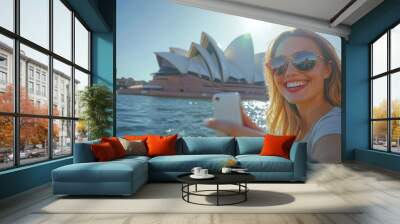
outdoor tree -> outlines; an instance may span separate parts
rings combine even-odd
[[[389,121],[375,121],[373,125],[373,132],[374,138],[386,138],[387,134],[387,122]],[[387,108],[387,102],[386,100],[379,102],[378,106],[374,107],[373,108],[373,118],[386,118],[388,117]],[[391,127],[392,141],[399,141],[400,135],[400,122],[398,121],[391,121]],[[394,99],[391,103],[391,116],[394,117],[400,117],[400,100],[398,99]]]
[[[20,117],[20,148],[24,149],[26,145],[32,145],[34,146],[40,144],[43,146],[47,143],[49,126],[48,128],[48,119],[44,118]],[[13,116],[0,116],[0,148],[5,148],[12,149],[13,145]],[[48,104],[35,105],[29,98],[29,96],[24,87],[20,87],[20,108],[22,113],[27,114],[47,114],[48,106],[42,106]],[[6,92],[0,94],[0,110],[6,112],[13,112],[14,103],[13,96],[13,87],[14,86],[10,85],[6,88]],[[53,129],[53,138],[56,138],[59,134],[59,129],[56,125]]]

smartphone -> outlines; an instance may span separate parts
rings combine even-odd
[[[214,118],[218,120],[225,121],[242,125],[241,109],[240,104],[241,106],[241,101],[240,94],[237,92],[226,92],[222,93],[218,93],[214,95],[213,94],[212,100],[214,108]]]

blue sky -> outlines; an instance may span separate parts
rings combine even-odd
[[[21,17],[20,26],[21,35],[34,42],[44,47],[48,48],[49,40],[49,14],[47,13],[49,9],[49,0],[20,0],[20,11]],[[54,13],[54,51],[64,57],[71,60],[71,33],[72,35],[71,13],[60,0],[53,0]],[[76,47],[75,57],[76,63],[86,68],[88,67],[88,34],[84,27],[78,22],[75,23]],[[0,0],[0,26],[13,31],[13,0]],[[38,52],[26,46],[21,45],[21,50],[28,56],[44,64],[48,64],[48,56]],[[70,73],[70,70],[66,66],[56,63],[57,68],[65,73]],[[0,41],[12,46],[12,40],[4,36],[0,35]]]
[[[170,47],[179,47],[187,50],[192,42],[200,42],[201,32],[205,32],[211,35],[217,42],[223,50],[238,36],[248,32],[252,35],[255,53],[264,52],[267,47],[269,42],[280,33],[291,28],[289,27],[231,15],[204,10],[192,7],[183,6],[167,0],[148,0],[144,1],[117,1],[117,77],[132,77],[137,80],[151,80],[150,74],[159,70],[154,52],[168,51]],[[340,38],[335,36],[323,34],[335,47],[340,57]]]

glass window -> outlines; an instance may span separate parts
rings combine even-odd
[[[371,95],[372,105],[371,124],[372,148],[378,150],[386,151],[396,153],[400,153],[400,89],[398,88],[400,85],[400,72],[394,70],[400,67],[400,62],[399,56],[400,50],[400,45],[397,40],[400,40],[400,25],[398,25],[390,31],[392,32],[387,31],[383,36],[371,44],[371,63],[372,69],[371,78]],[[388,47],[387,43],[389,34],[391,43]],[[390,69],[388,69],[388,60],[390,63]],[[390,53],[389,57],[386,56],[389,51]]]
[[[14,163],[13,143],[13,139],[14,135],[13,132],[14,128],[13,123],[13,117],[9,116],[0,116],[0,166],[0,170],[7,168],[12,167]]]
[[[13,58],[13,40],[4,36],[0,34],[0,112],[14,112],[14,78],[13,67],[11,63],[11,60],[7,60],[8,58],[11,59]]]
[[[387,151],[387,121],[373,121],[372,124],[372,133],[373,149],[384,151]]]
[[[44,94],[41,88],[40,81],[41,73],[40,71],[44,72],[46,77],[48,73],[48,56],[22,44],[21,45],[21,54],[25,57],[21,57],[20,64],[20,78],[21,82],[20,89],[20,107],[21,113],[30,114],[48,115],[48,103],[49,101],[47,91],[48,81],[44,82],[45,86]],[[29,94],[26,84],[27,76],[26,72],[27,63],[31,66],[35,68],[37,76],[36,79],[38,79],[36,83],[36,87],[35,94]],[[30,100],[35,100],[42,103],[34,105],[30,103]]]
[[[7,63],[8,65],[7,60],[7,55],[1,54],[0,55],[0,67],[7,68]]]
[[[36,84],[36,95],[40,95],[40,84]]]
[[[34,77],[34,70],[32,66],[29,66],[29,70],[28,71],[29,75],[29,79],[32,79],[33,81]]]
[[[89,86],[89,75],[80,71],[81,70],[75,69],[75,117],[79,117],[81,113],[80,100],[80,96],[83,90],[88,86]]]
[[[400,120],[392,120],[391,123],[391,151],[396,153],[400,153]]]
[[[72,12],[59,0],[53,0],[53,39],[54,37],[53,44],[53,48],[54,52],[71,61],[72,44],[71,46],[72,30],[72,23],[71,25]]]
[[[77,117],[80,113],[79,104],[79,96],[73,95],[80,93],[89,83],[90,74],[77,70],[79,66],[89,71],[90,63],[90,33],[79,20],[73,17],[73,12],[68,5],[68,1],[58,0],[0,0],[0,112],[7,112],[12,114],[0,115],[0,170],[47,160],[51,157],[50,152],[54,158],[71,155],[73,151],[73,129],[75,124],[73,99],[77,100]],[[15,65],[14,44],[15,40],[19,41],[21,49],[17,53],[20,59],[19,64],[19,74],[15,74],[14,69]],[[19,81],[19,100],[15,101],[20,105],[14,105],[15,85],[15,76]],[[4,34],[4,29],[14,33],[14,28],[20,31],[19,35],[12,35],[15,39],[11,38]],[[19,12],[20,18],[15,18],[14,2],[19,2]],[[71,63],[61,62],[52,57],[53,52]],[[18,135],[13,134],[15,119],[19,120]],[[80,139],[87,139],[85,132],[80,134]],[[72,79],[73,70],[77,73],[76,80]],[[19,139],[18,146],[13,145],[15,139]],[[21,160],[15,160],[14,150]],[[49,114],[49,106],[53,108],[53,114]],[[13,111],[16,106],[20,109],[18,113]],[[53,49],[50,49],[50,42],[53,42]],[[50,105],[50,96],[53,100],[53,105]],[[51,78],[53,86],[50,90],[50,83]],[[14,24],[14,20],[18,20],[19,24]],[[74,26],[76,35],[72,35]],[[74,41],[76,48],[71,48]],[[50,10],[52,10],[52,18],[50,18]],[[51,69],[54,74],[48,74]],[[53,128],[49,134],[49,127]],[[32,115],[41,115],[40,118]],[[52,29],[52,35],[48,35]],[[54,26],[50,29],[49,24]],[[49,8],[52,2],[52,9]],[[72,55],[77,55],[73,59]],[[48,62],[53,59],[53,63]],[[76,89],[73,93],[74,85]]]
[[[42,96],[46,97],[46,91],[47,93],[46,88],[46,86],[42,86],[42,93],[41,91],[42,95]]]
[[[376,119],[377,118],[387,118],[387,77],[385,76],[373,80],[373,88],[372,93],[373,97],[372,101],[373,109],[372,107],[373,113],[372,118]]]
[[[400,72],[398,72],[396,73],[391,75],[391,117],[398,118],[400,118],[400,87]]]
[[[56,119],[58,120],[53,120],[53,156],[55,157],[59,157],[69,155],[73,154],[72,153],[72,121],[70,120],[64,120]]]
[[[14,30],[14,25],[13,21],[14,13],[14,0],[1,0],[0,3],[0,26],[9,30],[12,31]]]
[[[77,120],[79,121],[75,121],[75,142],[83,142],[88,140],[88,131],[86,122],[83,120]]]
[[[372,48],[373,55],[372,56],[372,64],[373,76],[380,74],[387,71],[387,34],[384,34],[383,36],[379,38],[376,42],[373,43]]]
[[[25,164],[39,162],[37,161],[45,160],[49,158],[48,149],[48,119],[39,118],[21,117],[20,120],[20,156],[21,164]]]
[[[48,49],[49,43],[49,0],[34,0],[36,1],[28,0],[20,0],[20,31],[22,36],[39,45],[47,49]]]
[[[84,68],[89,70],[89,33],[79,20],[75,17],[75,63],[79,65]]]
[[[40,70],[36,69],[36,80],[39,81],[40,81]]]
[[[391,30],[391,69],[399,68],[400,66],[400,24]]]
[[[29,94],[33,94],[34,92],[34,86],[33,82],[29,81],[31,82],[28,82]]]
[[[53,114],[65,117],[72,117],[72,93],[71,89],[65,89],[63,84],[68,83],[72,84],[72,77],[71,73],[72,71],[71,66],[65,64],[59,61],[54,59],[53,62],[53,79],[54,77],[53,86],[54,91],[53,98]],[[58,90],[60,90],[61,97],[61,101],[58,101],[59,94]],[[61,106],[65,108],[64,112],[63,114],[61,110]]]

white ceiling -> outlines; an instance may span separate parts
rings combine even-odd
[[[177,3],[200,8],[229,14],[251,18],[293,27],[299,27],[319,32],[327,33],[340,36],[347,38],[351,31],[350,26],[378,5],[384,1],[382,0],[293,0],[175,0]],[[350,3],[352,4],[340,14],[337,14]],[[334,20],[336,14],[338,19]]]

